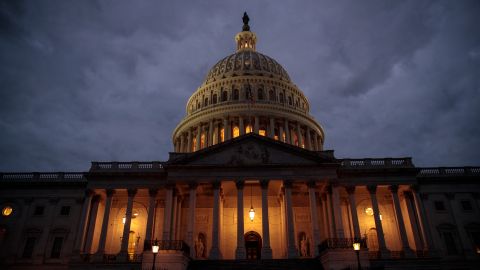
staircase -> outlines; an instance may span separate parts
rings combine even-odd
[[[188,270],[296,270],[300,269],[305,270],[323,270],[323,267],[318,259],[272,259],[268,260],[194,260],[189,263]]]

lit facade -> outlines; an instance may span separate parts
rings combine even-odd
[[[214,65],[204,81],[186,103],[186,116],[173,132],[174,151],[166,162],[92,162],[89,172],[41,173],[0,173],[0,260],[4,269],[109,269],[113,266],[122,269],[153,269],[152,245],[156,239],[160,251],[155,255],[156,269],[225,269],[243,264],[247,268],[252,264],[281,269],[315,268],[334,269],[357,269],[357,265],[381,269],[478,269],[480,260],[480,167],[442,168],[417,168],[408,157],[392,158],[336,159],[332,151],[323,150],[324,130],[309,114],[309,102],[300,89],[292,83],[287,73],[275,60],[256,51],[256,36],[248,27],[248,17],[244,17],[243,31],[236,35],[237,51]],[[358,259],[353,248],[353,243],[361,243]]]

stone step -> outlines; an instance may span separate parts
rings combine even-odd
[[[188,270],[261,270],[296,270],[301,269],[305,270],[314,269],[322,270],[323,268],[319,260],[315,259],[274,259],[270,260],[199,260],[191,261],[189,265]]]

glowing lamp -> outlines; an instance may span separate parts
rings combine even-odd
[[[358,242],[354,242],[353,244],[353,248],[355,251],[359,251],[361,246],[362,245]]]
[[[253,222],[255,216],[255,212],[253,208],[253,206],[252,206],[249,212],[249,217],[252,222]]]
[[[155,240],[153,244],[152,245],[152,251],[155,255],[156,254],[159,252],[159,247],[158,240]]]

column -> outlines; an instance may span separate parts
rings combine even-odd
[[[275,135],[275,131],[274,118],[272,117],[270,117],[269,128],[268,136],[273,139]]]
[[[170,232],[172,219],[173,197],[173,193],[174,185],[168,185],[166,191],[166,195],[164,207],[164,220],[162,236],[162,240],[170,240],[171,234],[171,230]]]
[[[151,251],[151,243],[154,239],[153,238],[153,221],[155,220],[156,204],[156,197],[158,193],[158,189],[154,188],[150,189],[149,190],[149,195],[148,214],[146,227],[145,240],[144,251]]]
[[[323,221],[325,237],[326,239],[331,237],[331,232],[330,234],[329,227],[330,225],[328,212],[327,207],[327,197],[325,193],[321,195],[322,203]]]
[[[331,186],[327,186],[326,189],[326,198],[327,206],[326,204],[329,224],[329,236],[330,238],[334,238],[338,237],[336,235],[335,221],[333,208],[332,199],[332,188]]]
[[[355,186],[347,186],[346,189],[347,190],[350,207],[354,232],[354,238],[359,239],[361,238],[360,228],[359,223],[357,209],[355,199]]]
[[[180,151],[178,152],[186,152],[185,149],[184,140],[185,142],[185,135],[183,134],[181,134],[180,139]]]
[[[255,134],[259,134],[259,118],[258,116],[254,116],[254,130],[253,130]]]
[[[418,214],[418,219],[420,222],[420,226],[423,237],[425,241],[424,246],[425,251],[429,252],[431,256],[435,255],[436,252],[433,240],[431,233],[431,229],[430,225],[428,221],[428,217],[425,210],[421,197],[419,195],[418,190],[418,186],[412,184],[411,188],[415,206],[417,214]]]
[[[246,259],[246,254],[244,238],[244,200],[243,195],[244,185],[244,181],[242,180],[238,180],[237,182],[236,180],[237,194],[237,245],[235,253],[235,258],[238,259]]]
[[[318,136],[315,132],[314,134],[314,138],[313,136],[314,140],[314,145],[313,149],[316,151],[319,151],[318,144]]]
[[[297,122],[297,135],[298,143],[298,147],[302,147],[303,141],[302,135],[300,122]]]
[[[224,121],[225,124],[226,122],[225,129],[225,135],[224,133],[226,140],[230,140],[232,137],[232,127],[228,116],[227,116]]]
[[[285,142],[285,140],[283,136],[284,130],[282,125],[280,125],[279,128],[279,140],[283,142]]]
[[[413,257],[413,254],[414,255],[412,250],[409,246],[408,239],[405,227],[403,216],[400,205],[398,194],[398,186],[396,185],[392,185],[388,187],[391,192],[394,206],[394,207],[396,219],[399,230],[402,243],[402,249],[404,252],[406,257]]]
[[[294,258],[298,257],[298,254],[295,241],[294,228],[294,223],[292,199],[291,191],[293,182],[289,180],[284,180],[285,193],[286,215],[287,221],[286,219],[287,231],[287,257],[290,258]]]
[[[170,239],[172,240],[176,240],[176,229],[177,223],[178,205],[179,200],[178,197],[178,193],[177,189],[174,189],[173,195],[172,206],[173,206],[172,213],[172,217],[170,227]]]
[[[197,130],[196,137],[196,151],[200,150],[200,144],[202,128],[202,124],[200,123],[199,123],[196,130]]]
[[[239,124],[240,136],[245,134],[245,131],[244,120],[242,116],[239,116]]]
[[[305,145],[306,149],[313,151],[314,150],[312,146],[311,139],[310,129],[307,125],[306,130],[306,139],[307,143]]]
[[[112,200],[115,190],[111,189],[107,189],[106,192],[106,200],[104,213],[99,241],[99,245],[98,249],[96,253],[96,259],[97,261],[101,261],[103,260],[103,256],[105,253],[105,248],[106,244],[110,213]]]
[[[285,129],[285,133],[286,137],[285,135],[286,140],[285,142],[289,144],[292,144],[291,139],[289,124],[287,119],[286,118],[284,123]]]
[[[188,149],[184,152],[192,152],[192,133],[191,128],[189,128],[188,133],[187,147]]]
[[[226,118],[224,118],[223,121],[224,137],[224,141],[228,140],[228,119]]]
[[[87,226],[86,228],[88,217],[90,212],[90,208],[92,199],[94,193],[89,189],[88,188],[85,192],[85,196],[83,202],[80,220],[78,220],[78,226],[76,235],[74,248],[73,252],[74,256],[77,256],[85,251],[83,249],[85,240],[87,230]]]
[[[220,192],[221,182],[219,181],[213,183],[214,196],[213,207],[213,211],[212,234],[212,242],[211,249],[209,255],[209,259],[221,259],[222,257],[219,247],[219,207],[221,202],[220,201]]]
[[[198,184],[194,182],[191,183],[189,183],[189,211],[188,215],[187,232],[187,242],[190,247],[190,255],[193,259],[195,255],[194,242],[194,237],[195,219],[196,197],[196,191]]]
[[[377,186],[373,185],[368,185],[367,188],[370,194],[372,206],[374,214],[374,218],[379,246],[381,258],[388,258],[389,256],[388,250],[386,246],[382,224],[379,215],[379,210],[378,203],[376,195]]]
[[[219,128],[220,123],[219,122],[215,122],[217,123],[214,123],[214,128],[213,139],[213,143],[214,145],[219,143],[220,142],[219,139],[220,126]]]
[[[213,131],[214,129],[213,120],[214,119],[210,120],[208,132],[208,136],[206,145],[211,146],[213,145]]]
[[[335,220],[336,236],[338,238],[345,238],[343,227],[343,222],[342,218],[343,218],[341,206],[340,201],[340,197],[339,190],[340,186],[336,185],[334,185],[332,191],[333,212],[334,220]]]
[[[92,249],[92,244],[94,235],[96,220],[98,212],[99,203],[101,198],[99,194],[93,196],[92,201],[92,208],[91,208],[87,235],[85,243],[84,252],[88,254],[92,253],[91,247]]]
[[[136,189],[129,189],[127,190],[128,198],[126,212],[125,222],[124,227],[122,238],[121,247],[120,252],[118,256],[121,259],[118,261],[123,261],[121,260],[127,261],[128,259],[128,246],[131,221],[133,206],[133,200],[135,195],[137,191]]]
[[[261,186],[262,198],[262,225],[263,239],[263,243],[261,253],[261,258],[266,259],[272,259],[272,250],[270,246],[269,224],[268,203],[268,188],[269,180],[261,180],[260,182]]]
[[[314,181],[310,181],[306,184],[308,185],[309,196],[310,210],[312,226],[313,231],[313,235],[314,257],[318,256],[319,255],[318,246],[320,243],[320,233],[319,228],[317,211],[316,188],[316,182]]]
[[[411,192],[403,192],[404,197],[408,215],[410,220],[410,224],[412,229],[413,236],[415,244],[415,248],[417,252],[422,251],[424,250],[423,243],[423,239],[417,218],[418,216],[415,210],[413,198]]]

